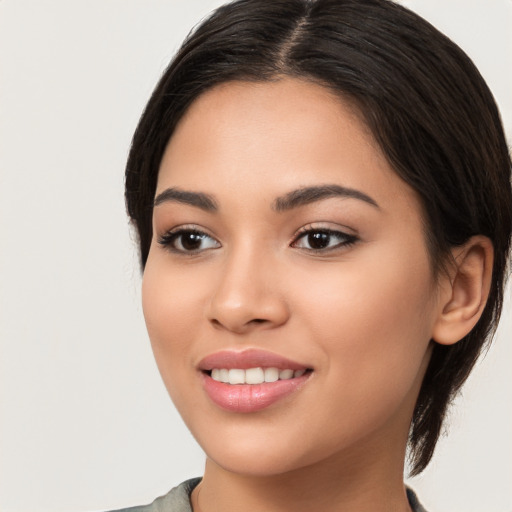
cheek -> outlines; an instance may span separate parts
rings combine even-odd
[[[198,318],[202,311],[202,295],[206,295],[202,289],[200,276],[195,273],[180,272],[179,269],[173,271],[165,261],[165,255],[154,255],[150,254],[142,280],[142,306],[147,329],[157,364],[167,387],[171,387],[172,383],[188,364],[192,364],[192,355],[190,351],[190,341],[199,325]]]
[[[178,265],[170,265],[165,255],[156,251],[150,253],[142,281],[142,301],[144,316],[152,342],[177,344],[177,349],[186,344],[180,333],[188,331],[196,325],[198,317],[203,310],[202,306],[207,297],[205,269],[195,268],[193,272]]]
[[[169,395],[185,421],[193,414],[197,397],[194,392],[193,379],[195,375],[193,345],[191,341],[199,336],[199,316],[201,312],[201,281],[196,274],[172,270],[166,262],[165,255],[154,255],[150,254],[142,280],[142,302],[145,321],[155,359],[161,376]]]
[[[428,352],[433,316],[431,279],[428,261],[410,264],[403,258],[386,258],[382,253],[382,259],[370,265],[351,264],[341,265],[335,273],[327,269],[324,276],[319,275],[312,282],[307,295],[296,290],[295,297],[309,297],[299,305],[304,322],[303,328],[313,335],[323,353],[327,377],[334,388],[343,389],[340,393],[341,399],[348,401],[346,407],[358,407],[372,402],[373,412],[377,411],[379,401],[383,407],[391,407],[404,398],[416,381]]]

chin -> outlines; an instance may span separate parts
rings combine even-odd
[[[319,445],[313,443],[308,446],[308,442],[299,435],[280,435],[277,431],[272,432],[268,430],[264,433],[254,430],[250,433],[246,430],[243,435],[237,435],[232,431],[216,436],[195,436],[197,440],[209,459],[226,471],[240,475],[256,477],[265,477],[281,475],[312,465],[329,456],[338,447]],[[302,438],[302,442],[297,442],[298,438]],[[288,433],[284,429],[283,434]]]
[[[287,473],[300,468],[306,465],[295,459],[289,457],[284,457],[280,454],[264,453],[261,449],[255,453],[240,452],[236,453],[232,450],[224,450],[212,453],[212,455],[207,454],[208,458],[224,470],[233,473],[243,476],[258,477],[266,477],[275,476]]]

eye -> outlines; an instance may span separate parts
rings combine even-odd
[[[180,228],[178,229],[172,230],[159,237],[158,243],[173,252],[186,254],[187,253],[192,254],[202,252],[206,250],[213,249],[221,247],[221,244],[211,236],[204,232],[196,229],[188,228]]]
[[[327,251],[352,245],[357,241],[357,236],[334,230],[322,228],[305,228],[294,241],[291,245],[294,247],[316,252],[321,251]]]

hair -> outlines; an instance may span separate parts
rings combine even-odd
[[[193,101],[204,92],[219,84],[236,80],[262,82],[294,77],[319,83],[355,105],[394,171],[417,192],[424,211],[427,245],[435,273],[444,267],[451,250],[478,234],[488,237],[494,246],[493,274],[489,298],[479,322],[467,336],[454,345],[446,346],[435,343],[413,414],[409,436],[409,457],[412,476],[420,473],[429,463],[440,435],[447,409],[494,333],[501,312],[510,245],[512,196],[510,182],[511,161],[499,114],[493,96],[473,63],[459,47],[422,18],[405,8],[388,0],[239,0],[220,7],[191,32],[155,88],[135,132],[126,168],[126,200],[128,213],[137,230],[142,269],[146,262],[152,237],[152,212],[160,161],[177,124]]]

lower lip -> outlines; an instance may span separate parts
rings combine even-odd
[[[262,410],[283,399],[298,390],[309,379],[310,371],[300,377],[290,379],[280,380],[270,383],[238,385],[232,385],[216,381],[206,374],[203,374],[203,382],[204,388],[207,394],[212,401],[221,408],[232,412],[243,413],[248,413]]]

